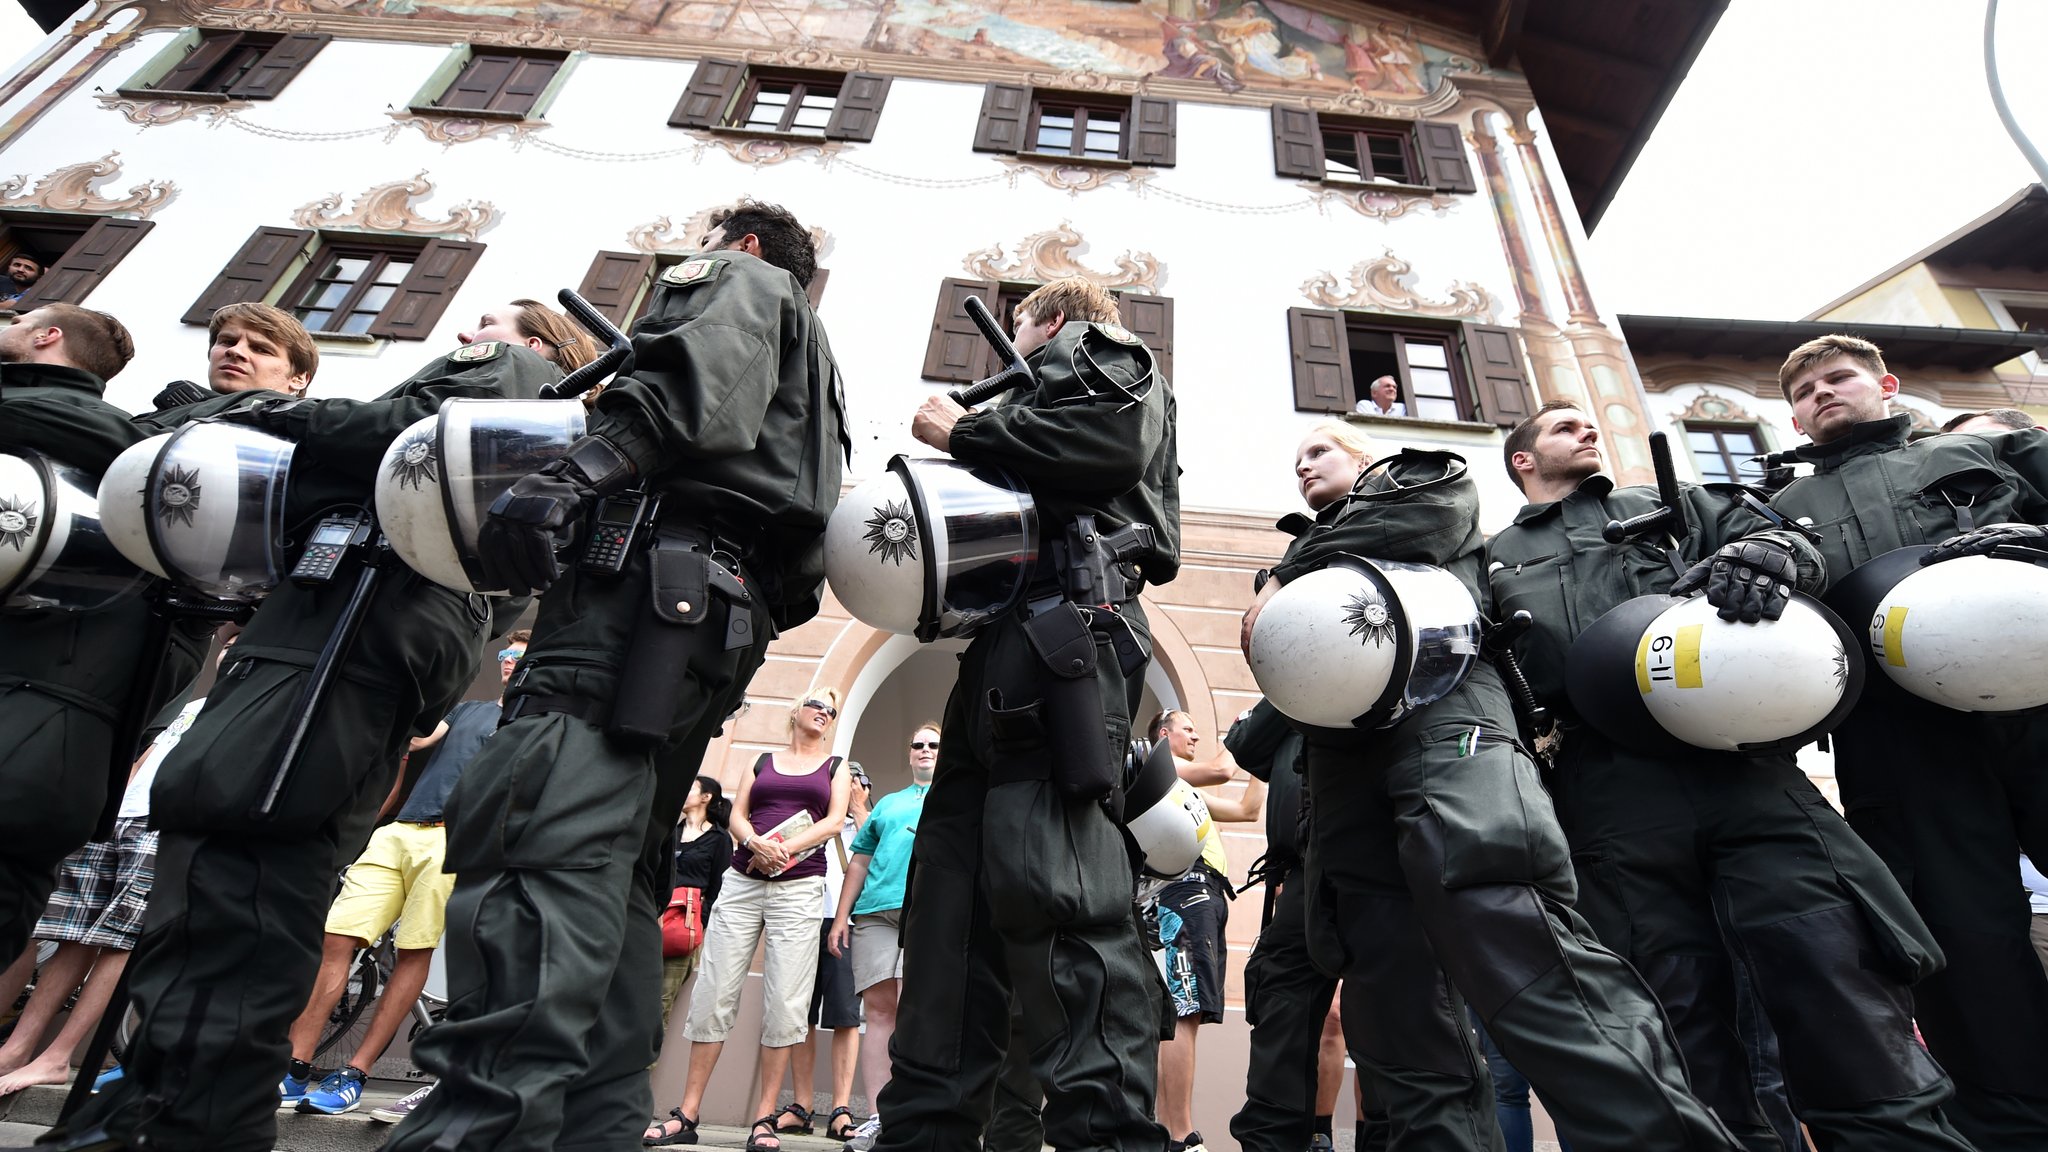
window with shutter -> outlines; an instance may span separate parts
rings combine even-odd
[[[372,235],[335,233],[323,236],[319,248],[282,297],[281,306],[290,311],[315,335],[365,336],[398,339],[427,339],[485,248],[483,244],[436,240],[424,242]]]
[[[1133,133],[1128,156],[1133,163],[1155,167],[1171,167],[1176,165],[1176,104],[1171,100],[1142,96],[1133,98],[1131,121]]]
[[[1119,296],[1119,309],[1123,326],[1140,339],[1153,354],[1160,373],[1170,382],[1173,378],[1173,300],[1167,297],[1134,293],[1126,293]]]
[[[1100,162],[1124,162],[1168,168],[1176,163],[1176,112],[1173,100],[1058,91],[992,83],[987,86],[973,146],[976,151],[1075,158]]]
[[[1274,105],[1271,110],[1276,175],[1349,184],[1371,183],[1433,188],[1438,191],[1465,193],[1477,190],[1459,127],[1450,123],[1385,121],[1323,115],[1309,109]]]
[[[1295,408],[1300,411],[1349,412],[1452,423],[1491,423],[1508,428],[1533,411],[1516,329],[1351,311],[1289,310],[1289,322],[1294,364]],[[1373,387],[1384,378],[1394,382],[1388,408],[1380,408]]]
[[[59,217],[48,222],[7,219],[9,233],[43,237],[41,245],[29,248],[30,254],[44,258],[45,270],[32,287],[13,307],[23,313],[41,305],[53,303],[80,303],[140,241],[155,223],[136,219]],[[59,253],[51,241],[69,244]],[[76,228],[80,220],[91,220],[81,231]]]
[[[214,311],[229,304],[251,301],[263,301],[303,257],[315,234],[308,230],[272,227],[259,227],[181,318],[182,324],[207,325]]]
[[[1027,86],[991,82],[985,86],[984,98],[972,147],[974,151],[1012,154],[1029,150],[1024,130],[1032,112],[1031,89]]]
[[[1443,192],[1468,193],[1477,190],[1472,166],[1467,157],[1462,134],[1457,124],[1423,121],[1415,126],[1414,137],[1423,168],[1421,183]]]
[[[615,325],[624,328],[640,313],[639,305],[652,279],[655,263],[653,255],[635,252],[600,251],[595,257],[577,290],[583,298]]]
[[[719,60],[701,60],[669,120],[670,126],[819,137],[851,141],[871,141],[890,86],[890,77],[869,73],[840,73],[764,68]]]
[[[413,103],[415,110],[461,113],[465,115],[518,119],[538,116],[563,72],[568,57],[567,53],[514,51],[493,48],[486,51],[468,47],[457,49],[459,63],[451,79],[432,80]]]
[[[922,374],[925,379],[953,383],[971,383],[986,376],[989,350],[979,330],[965,310],[965,300],[977,296],[999,316],[1005,315],[999,306],[999,285],[993,282],[946,279],[941,286]]]
[[[426,339],[485,249],[485,245],[471,242],[456,242],[436,239],[428,242],[414,258],[410,269],[368,330],[371,335],[403,339]]]
[[[1760,427],[1753,424],[1723,424],[1686,421],[1684,425],[1688,446],[1703,483],[1731,483],[1760,484],[1764,477],[1764,468],[1755,458],[1767,451]]]
[[[1321,136],[1316,113],[1312,110],[1274,105],[1271,111],[1276,175],[1287,177],[1318,179],[1324,175],[1324,161]]]

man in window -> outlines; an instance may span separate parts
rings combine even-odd
[[[0,310],[13,310],[46,272],[44,265],[35,257],[25,251],[18,251],[8,258],[5,279],[0,281]]]
[[[1367,398],[1359,401],[1354,410],[1359,414],[1386,417],[1404,417],[1408,415],[1405,405],[1399,399],[1399,383],[1393,376],[1383,375],[1372,381]]]
[[[305,742],[303,754],[267,818],[251,814],[277,763],[279,736],[297,727],[300,695],[357,584],[360,560],[350,559],[325,584],[280,583],[259,606],[193,726],[161,766],[152,795],[152,822],[162,832],[151,912],[128,975],[141,1020],[124,1059],[125,1076],[45,1140],[61,1149],[146,1148],[250,1152],[274,1147],[279,1078],[291,1057],[286,1032],[312,992],[336,870],[363,848],[410,736],[429,732],[472,683],[490,637],[506,631],[524,603],[443,589],[395,562],[386,567]],[[284,521],[295,533],[369,506],[384,452],[398,435],[452,398],[529,399],[562,375],[552,363],[522,346],[487,340],[439,357],[376,400],[311,399],[252,384],[310,378],[312,344],[288,313],[245,302],[218,310],[212,318],[211,380],[225,392],[151,414],[148,424],[166,427],[205,417],[253,426],[296,442]]]
[[[1836,775],[1851,822],[1898,876],[1910,879],[1910,895],[1947,961],[1947,969],[1914,988],[1913,1012],[1929,1049],[1955,1082],[1955,1097],[1943,1110],[1982,1149],[2048,1148],[2048,981],[2030,949],[2028,902],[2012,871],[2017,853],[2048,860],[2048,722],[2033,714],[1963,713],[1911,696],[1874,668],[1854,712],[1833,735]],[[2048,434],[2027,428],[1990,435],[1936,435],[1910,440],[1911,416],[1892,404],[1900,386],[1875,345],[1849,335],[1825,335],[1791,350],[1778,375],[1798,429],[1812,442],[1795,450],[1815,471],[1793,481],[1771,499],[1778,510],[1815,528],[1833,582],[1897,548],[1932,543],[1941,557],[1977,555],[2006,544],[2039,549],[2048,531]]]
[[[1735,964],[1745,963],[1757,998],[1781,1042],[1784,1076],[1796,1113],[1822,1147],[1874,1146],[1942,1152],[1971,1152],[1941,1115],[1950,1083],[1913,1040],[1910,985],[1940,967],[1940,956],[1897,882],[1819,793],[1788,751],[1754,755],[1697,749],[1654,756],[1633,751],[1586,723],[1573,723],[1555,752],[1556,807],[1582,883],[1578,909],[1604,943],[1632,961],[1666,1008],[1696,1093],[1751,1150],[1783,1147],[1757,1104],[1750,1064],[1738,1030]],[[1554,400],[1509,432],[1503,462],[1529,503],[1488,545],[1489,583],[1501,619],[1526,609],[1536,623],[1515,647],[1539,702],[1561,716],[1577,716],[1567,689],[1567,657],[1578,634],[1613,608],[1638,596],[1703,591],[1722,619],[1765,628],[1784,611],[1794,588],[1817,593],[1826,577],[1817,549],[1801,533],[1774,526],[1719,489],[1681,484],[1684,520],[1676,572],[1659,541],[1607,542],[1604,526],[1659,507],[1654,487],[1616,488],[1604,471],[1600,429],[1574,404]]]
[[[493,507],[478,541],[486,579],[514,590],[545,589],[528,656],[507,691],[506,723],[487,743],[450,795],[447,866],[459,877],[448,907],[451,1010],[413,1051],[441,1083],[384,1145],[391,1152],[508,1152],[637,1146],[653,1101],[646,1072],[660,1039],[660,931],[670,839],[708,744],[761,665],[769,637],[812,618],[823,594],[823,536],[849,451],[837,364],[803,289],[816,272],[810,234],[787,209],[750,202],[714,213],[702,253],[663,272],[649,314],[635,326],[633,369],[598,396],[585,436],[557,461],[517,481]],[[587,549],[565,573],[555,557],[587,512],[644,525],[642,499],[660,498],[658,519],[624,549]]]

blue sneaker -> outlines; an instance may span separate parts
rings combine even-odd
[[[104,1088],[117,1082],[124,1078],[125,1073],[122,1066],[117,1065],[98,1075],[92,1086],[92,1092],[97,1093]]]
[[[279,1110],[295,1107],[304,1100],[311,1086],[311,1079],[296,1077],[287,1072],[281,1080],[279,1088],[280,1093]]]
[[[352,1066],[347,1066],[331,1074],[316,1087],[306,1093],[298,1105],[298,1112],[305,1114],[316,1113],[330,1115],[339,1115],[353,1111],[359,1106],[364,1087],[365,1073]]]

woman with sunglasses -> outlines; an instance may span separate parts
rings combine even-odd
[[[817,850],[841,830],[849,802],[849,774],[839,771],[841,758],[831,754],[831,732],[838,716],[839,694],[830,688],[816,691],[789,712],[790,744],[780,751],[763,753],[739,784],[728,829],[736,846],[720,892],[718,915],[709,922],[684,1034],[692,1044],[684,1098],[668,1119],[650,1127],[642,1142],[649,1146],[696,1143],[702,1099],[735,1019],[752,957],[763,939],[767,940],[758,1104],[746,1147],[751,1152],[779,1150],[775,1102],[793,1049],[805,1037],[823,924],[817,913],[823,899],[826,861]]]

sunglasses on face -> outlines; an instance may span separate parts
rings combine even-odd
[[[939,747],[939,741],[933,741],[927,742],[921,741],[912,741],[909,745],[911,749],[920,751],[929,750],[936,751]]]
[[[500,651],[497,655],[498,660],[503,661],[520,659],[524,654],[524,650],[508,648]]]
[[[802,707],[814,709],[825,714],[830,718],[835,719],[838,715],[838,711],[830,705],[815,699],[808,699],[803,702]]]

